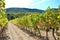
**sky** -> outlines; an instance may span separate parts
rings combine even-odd
[[[49,6],[52,8],[58,8],[58,7],[60,4],[60,0],[6,0],[6,6],[5,4],[6,8],[17,7],[22,8],[26,8],[39,9],[43,9],[43,10],[47,9],[48,5]]]

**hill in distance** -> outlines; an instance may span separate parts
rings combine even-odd
[[[44,10],[35,9],[25,8],[8,8],[6,9],[7,15],[7,17],[9,20],[17,18],[22,17],[25,15],[26,15],[30,14],[27,12],[33,12],[44,13],[46,11]],[[56,8],[54,8],[55,12],[57,12],[59,10]],[[51,10],[52,10],[52,9],[51,8]],[[25,13],[26,12],[28,13]]]
[[[35,9],[25,8],[8,8],[7,7],[6,12],[40,12],[41,13],[45,11],[43,10]]]

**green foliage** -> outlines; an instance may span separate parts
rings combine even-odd
[[[6,25],[8,21],[6,17],[6,11],[4,10],[5,6],[5,0],[0,0],[0,27],[2,27],[6,26]]]
[[[7,17],[9,21],[10,20],[17,18],[21,18],[21,17],[29,15],[33,13],[37,13],[35,12],[9,12],[11,13],[7,13]]]
[[[14,23],[14,21],[16,21],[17,23],[14,24],[18,24],[22,26],[25,28],[25,27],[31,29],[33,28],[35,31],[37,31],[37,29],[40,29],[41,30],[40,28],[42,28],[43,30],[47,30],[48,29],[48,30],[53,30],[54,29],[54,31],[56,30],[56,31],[58,31],[60,27],[60,14],[58,12],[55,12],[55,10],[54,9],[50,10],[50,7],[47,8],[47,10],[45,11],[45,13],[42,13],[40,14],[40,13],[35,13],[33,12],[33,13],[31,13],[29,15],[24,16],[20,18],[17,18],[17,20],[15,19],[16,20],[10,21]],[[59,8],[58,9],[59,10]],[[17,20],[18,20],[18,21]],[[39,31],[38,32],[39,32]]]

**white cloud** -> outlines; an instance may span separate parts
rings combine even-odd
[[[32,0],[6,0],[6,8],[13,7],[28,7],[30,4]]]
[[[6,8],[15,7],[22,7],[29,8],[33,8],[33,6],[35,6],[39,4],[41,4],[49,0],[43,0],[37,1],[39,0],[35,1],[37,0],[6,0]],[[31,3],[32,3],[32,4],[31,5]]]
[[[50,0],[41,0],[39,1],[34,3],[30,6],[33,6],[44,3],[45,2]]]

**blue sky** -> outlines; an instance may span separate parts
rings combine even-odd
[[[60,0],[6,0],[6,8],[14,7],[25,8],[30,8],[41,9],[45,10],[49,5],[51,8],[58,8],[58,7],[60,4]]]

